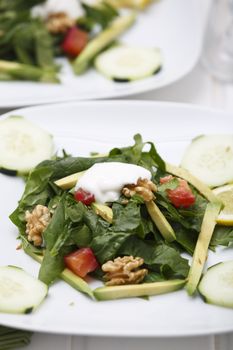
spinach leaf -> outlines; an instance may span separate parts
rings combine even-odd
[[[196,231],[191,229],[187,229],[183,227],[183,226],[176,222],[177,223],[172,223],[172,226],[174,230],[176,237],[176,242],[187,252],[191,255],[193,255],[197,240],[199,232]]]
[[[122,232],[133,233],[137,235],[141,238],[145,238],[147,234],[151,233],[155,233],[155,228],[149,216],[144,204],[134,198],[129,201],[128,205],[123,205],[119,202],[114,203],[112,207],[113,213],[113,221],[111,229],[116,232]]]
[[[130,147],[120,148],[115,148],[110,151],[109,156],[116,156],[123,155],[128,163],[137,164],[145,167],[149,169],[153,167],[157,167],[164,171],[165,171],[165,164],[162,158],[159,156],[153,143],[149,142],[143,142],[140,134],[136,134],[134,137],[135,144],[134,145]],[[146,145],[149,145],[150,149],[146,152],[143,152],[143,150]]]
[[[82,220],[83,214],[83,208],[82,204],[74,201],[70,196],[70,194],[64,193],[60,199],[56,209],[49,224],[43,234],[44,242],[46,248],[45,251],[45,255],[40,269],[39,278],[48,284],[52,283],[59,275],[64,268],[64,256],[69,252],[73,250],[72,244],[73,242],[69,240],[72,233],[72,223],[75,222],[76,223]]]
[[[74,227],[70,229],[70,244],[74,244],[78,246],[79,248],[86,247],[90,246],[93,236],[92,232],[86,224],[81,224],[79,225]],[[67,244],[69,244],[69,241],[67,241]]]
[[[73,223],[78,223],[82,221],[84,214],[87,209],[85,207],[81,202],[77,202],[71,195],[67,195],[66,197],[65,206],[65,212],[66,220],[70,220]]]
[[[211,247],[214,248],[219,245],[226,246],[226,247],[233,243],[233,227],[219,226],[218,224],[215,228],[210,244]]]
[[[53,251],[52,255],[56,256],[59,252],[59,249],[66,238],[68,229],[65,218],[65,199],[64,195],[63,195],[55,211],[49,224],[43,234],[43,236],[45,243],[46,248],[50,251],[54,250]],[[56,247],[56,249],[53,248]]]
[[[58,70],[58,68],[54,63],[54,56],[53,41],[51,36],[47,30],[45,26],[40,24],[40,21],[36,22],[35,22],[34,26],[35,26],[33,38],[34,42],[34,47],[36,60],[36,64],[40,67],[45,68],[53,68],[54,70]]]
[[[130,233],[122,232],[112,232],[110,229],[103,234],[94,237],[90,245],[90,246],[94,252],[95,255],[100,263],[101,264],[102,264],[109,260],[114,259],[117,255],[118,257],[118,252],[123,243],[126,241],[131,234]]]
[[[51,160],[47,160],[41,163],[37,166],[37,169],[43,167],[48,167],[51,169],[52,173],[51,180],[55,181],[56,180],[69,175],[86,170],[96,163],[116,161],[126,162],[125,158],[123,156],[109,157],[105,156],[107,157],[90,158],[80,157],[67,157],[60,159]]]
[[[114,203],[112,207],[113,213],[113,222],[112,229],[116,231],[127,232],[136,232],[139,227],[140,227],[141,223],[141,218],[140,205],[138,205],[134,202],[128,202],[130,203],[124,206],[118,203]]]
[[[35,6],[44,2],[46,1],[44,0],[0,0],[0,11],[7,11],[11,10],[18,11],[22,11],[31,9],[31,7]]]
[[[52,170],[48,167],[43,167],[39,169],[36,169],[31,173],[29,177],[22,197],[17,208],[10,216],[11,221],[17,226],[19,227],[23,225],[25,226],[25,214],[26,210],[32,210],[37,204],[46,205],[52,193],[52,191],[49,185],[49,180],[52,174]]]
[[[45,252],[44,257],[40,268],[39,275],[39,279],[48,285],[49,285],[55,281],[59,276],[64,269],[65,268],[64,261],[64,257],[69,251],[66,247],[65,251],[64,249],[60,252],[61,254],[54,256],[53,257],[48,249],[45,250]]]
[[[132,233],[114,231],[110,224],[99,217],[91,210],[87,210],[84,215],[84,221],[87,226],[91,232],[92,236],[92,239],[88,246],[92,248],[96,257],[101,264],[116,257],[118,249],[129,236]]]
[[[82,3],[82,6],[85,12],[85,22],[89,22],[89,27],[91,24],[91,29],[97,24],[101,26],[102,29],[106,28],[110,23],[113,19],[119,15],[116,9],[111,6],[107,3],[104,2],[97,6],[91,6],[85,3]],[[82,21],[81,19],[81,23],[82,25]]]
[[[159,244],[150,244],[140,239],[135,236],[130,236],[119,250],[117,254],[124,255],[132,255],[136,257],[138,256],[143,258],[146,265],[148,265],[148,268],[162,274],[167,278],[186,277],[188,273],[189,269],[188,261],[180,256],[179,252],[175,249],[164,242],[160,242]]]
[[[33,18],[30,11],[31,7],[43,2],[38,0],[0,0],[0,57],[5,60],[14,61],[27,65],[28,66],[23,66],[21,70],[19,69],[11,72],[12,77],[15,78],[20,77],[26,79],[36,79],[35,75],[44,72],[45,77],[55,75],[58,68],[54,63],[54,58],[55,54],[54,49],[54,42],[53,38],[48,31],[44,22],[39,18]],[[34,68],[43,68],[37,71]]]
[[[145,277],[143,281],[145,283],[147,283],[160,282],[165,280],[164,276],[163,276],[159,273],[151,271],[149,271],[147,275]]]

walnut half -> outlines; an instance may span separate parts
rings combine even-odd
[[[111,261],[111,260],[102,265],[102,269],[105,273],[104,277],[107,286],[119,285],[130,284],[137,284],[141,282],[148,273],[148,269],[140,269],[140,266],[143,265],[144,261],[142,258],[138,257],[128,256],[119,257]]]
[[[28,236],[28,241],[33,242],[35,246],[41,246],[43,240],[42,238],[42,234],[45,230],[49,223],[51,219],[51,215],[49,210],[46,206],[40,205],[36,205],[32,212],[31,212],[27,210],[25,214],[26,226],[26,233]]]
[[[143,179],[139,178],[136,185],[135,184],[131,184],[127,185],[122,189],[122,193],[127,197],[129,198],[136,194],[140,195],[146,203],[154,199],[155,198],[154,193],[155,192],[157,191],[157,187],[156,186],[152,181],[147,179]]]
[[[67,30],[75,25],[75,20],[69,17],[66,13],[62,12],[57,12],[59,13],[51,13],[46,20],[46,26],[49,32],[53,34],[66,33]]]

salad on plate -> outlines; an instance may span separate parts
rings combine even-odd
[[[205,263],[208,255],[208,249],[215,250],[217,246],[229,246],[233,240],[232,232],[233,220],[232,199],[233,187],[230,183],[233,178],[233,135],[205,135],[195,138],[185,153],[180,167],[167,163],[161,158],[152,142],[144,142],[140,134],[134,135],[134,144],[127,147],[111,149],[107,155],[93,154],[89,157],[72,156],[64,152],[54,156],[53,138],[49,133],[21,117],[10,117],[1,121],[0,134],[0,163],[1,171],[9,175],[23,175],[26,180],[25,189],[16,209],[9,217],[19,230],[20,248],[41,264],[39,275],[39,280],[33,279],[22,270],[13,266],[0,268],[0,282],[9,293],[0,293],[0,311],[5,312],[28,313],[38,306],[47,294],[49,288],[57,279],[61,278],[79,291],[94,299],[105,300],[133,297],[145,297],[172,292],[185,287],[190,296],[199,292],[207,302],[233,308],[233,287],[232,282],[233,260],[221,262],[204,272]],[[100,280],[100,286],[93,290],[91,280]]]
[[[116,1],[110,0],[81,2],[77,0],[33,0],[27,1],[9,0],[0,0],[0,81],[22,80],[55,83],[59,83],[59,74],[64,64],[64,58],[68,60],[75,75],[84,74],[90,67],[94,67],[100,74],[116,82],[127,82],[145,78],[157,73],[162,68],[162,56],[159,48],[151,47],[141,47],[140,43],[136,46],[130,46],[119,42],[119,37],[137,22],[137,10],[141,10],[149,4],[150,0],[128,0]]]

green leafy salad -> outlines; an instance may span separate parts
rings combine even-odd
[[[18,227],[23,250],[41,263],[39,279],[49,286],[60,277],[78,290],[87,294],[91,297],[101,300],[138,296],[146,296],[170,292],[185,287],[190,296],[195,293],[202,275],[209,247],[214,250],[217,245],[229,245],[232,241],[232,227],[216,226],[216,220],[222,207],[222,203],[209,187],[185,170],[167,163],[161,158],[152,142],[144,142],[138,133],[134,138],[134,144],[128,147],[111,149],[106,156],[74,157],[66,154],[55,159],[42,161],[28,175],[24,192],[15,211],[10,216],[11,221]],[[132,165],[149,176],[141,176],[131,183],[125,182],[120,189],[117,197],[111,201],[98,201],[95,193],[82,186],[86,175],[87,183],[95,177],[90,171],[105,169],[114,165],[116,174],[119,163],[122,167]],[[92,291],[89,276],[103,282],[103,286]],[[109,179],[103,175],[103,191]],[[119,171],[118,176],[124,178],[124,173]],[[232,306],[232,296],[228,306]]]
[[[127,14],[123,14],[108,1],[97,2],[92,6],[78,0],[57,1],[51,0],[32,0],[28,1],[16,0],[0,0],[0,81],[21,80],[54,83],[60,82],[59,72],[62,68],[62,63],[54,59],[64,57],[68,59],[75,74],[80,75],[87,71],[90,67],[94,67],[104,76],[117,82],[127,82],[148,77],[158,72],[162,64],[160,50],[156,48],[131,47],[117,43],[116,40],[134,24],[136,19],[136,13],[129,9]]]

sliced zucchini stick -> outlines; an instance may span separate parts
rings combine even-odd
[[[56,71],[52,69],[48,69],[36,67],[30,65],[22,64],[21,63],[8,61],[0,60],[0,77],[8,77],[12,79],[21,80],[37,81],[51,83],[59,83],[59,79],[57,78]]]
[[[220,306],[233,308],[233,259],[232,261],[228,261],[220,263],[209,268],[203,277],[199,285],[198,289],[200,293],[203,297],[206,302],[212,304],[218,305]]]
[[[86,281],[80,277],[76,275],[71,271],[69,269],[65,268],[59,277],[75,289],[85,294],[86,294],[92,298],[94,298],[92,289],[91,289]],[[24,251],[36,261],[41,264],[43,260],[43,256],[41,255],[35,254],[30,248],[30,244],[29,246],[24,248]]]
[[[40,305],[43,300],[46,296],[48,291],[48,287],[42,282],[31,276],[20,268],[13,266],[8,266],[4,267],[0,267],[0,312],[10,313],[25,314],[32,312],[36,307]]]
[[[155,74],[159,71],[162,65],[162,56],[160,50],[158,49],[130,47],[121,45],[111,48],[99,55],[95,60],[94,64],[97,70],[101,73],[108,78],[113,80],[117,82],[127,82],[145,78]]]
[[[86,171],[82,171],[82,172],[75,173],[60,179],[55,181],[54,183],[59,187],[64,190],[70,189],[74,187],[79,179],[80,179],[85,172]]]
[[[176,238],[176,237],[173,229],[169,223],[166,218],[155,203],[153,202],[155,201],[150,201],[145,203],[149,214],[151,217],[151,218],[160,232],[161,234],[167,242],[171,242],[177,239]]]
[[[92,209],[94,210],[96,214],[100,216],[106,221],[110,223],[112,223],[113,217],[113,209],[108,206],[107,205],[94,202],[94,203],[91,204]]]
[[[141,10],[145,8],[147,6],[153,1],[151,0],[104,0],[112,6],[118,8],[124,8],[124,7],[128,8],[132,8]]]
[[[147,283],[138,284],[130,285],[113,286],[101,287],[94,289],[94,295],[97,300],[113,300],[123,298],[137,297],[158,295],[172,292],[181,289],[185,285],[186,281],[177,279],[178,280],[171,280],[159,282]]]
[[[5,172],[5,173],[15,171],[16,173],[23,174],[27,173],[43,160],[50,159],[53,153],[54,148],[53,141],[53,137],[46,131],[22,117],[12,116],[0,121],[0,171]]]
[[[97,36],[97,37],[90,41],[81,53],[74,62],[73,67],[75,74],[81,74],[87,69],[91,62],[95,57],[98,54],[118,37],[135,22],[136,17],[135,14],[131,14],[124,16],[120,17],[113,21],[113,23],[106,29]]]
[[[195,249],[191,266],[188,277],[188,281],[186,287],[188,294],[191,295],[195,292],[201,277],[204,266],[207,258],[209,244],[216,224],[216,220],[221,209],[221,204],[217,202],[218,203],[213,203],[209,202],[207,206],[203,220],[200,233],[197,242]]]

